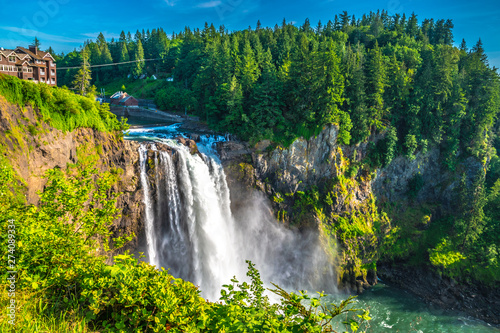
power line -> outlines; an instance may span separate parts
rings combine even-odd
[[[157,58],[155,59],[141,59],[137,60],[129,61],[124,62],[107,64],[93,65],[87,66],[91,68],[98,67],[102,67],[118,65],[132,63],[139,62],[154,61],[158,60],[162,60],[162,58]],[[70,69],[74,69],[81,68],[81,66],[76,66],[74,67],[58,67],[57,70]]]

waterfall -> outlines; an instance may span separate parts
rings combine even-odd
[[[141,183],[144,189],[144,197],[146,224],[146,237],[148,257],[151,264],[169,269],[170,274],[190,281],[200,286],[203,296],[213,301],[218,299],[222,284],[227,284],[234,275],[241,281],[246,279],[246,260],[252,260],[260,271],[264,282],[273,282],[293,288],[309,288],[324,289],[326,285],[332,287],[336,282],[333,272],[325,268],[331,267],[319,244],[316,233],[300,233],[285,228],[273,218],[266,198],[256,193],[249,193],[235,216],[231,209],[230,192],[222,165],[211,149],[211,142],[198,144],[201,154],[191,154],[187,148],[170,140],[162,140],[172,148],[172,152],[158,150],[154,144],[149,144],[154,156],[148,165],[148,155],[147,144],[141,144],[140,151]],[[149,164],[154,165],[154,175],[146,169]],[[150,188],[153,183],[156,187],[154,191]],[[148,177],[153,177],[148,183]]]
[[[144,190],[145,219],[145,224],[147,245],[149,258],[151,264],[158,267],[156,247],[156,240],[154,232],[154,216],[150,193],[150,187],[149,183],[147,179],[146,167],[147,159],[147,150],[145,146],[141,145],[139,149],[140,163],[140,174],[141,184]],[[153,144],[152,149],[156,148]]]

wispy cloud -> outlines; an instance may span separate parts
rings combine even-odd
[[[0,26],[0,29],[16,33],[22,36],[32,37],[36,37],[41,40],[48,41],[58,42],[63,43],[78,43],[82,40],[62,36],[49,34],[41,32],[36,30],[20,28],[16,27],[4,26]]]
[[[220,6],[222,2],[218,0],[214,0],[216,1],[211,1],[198,4],[196,7],[199,8],[211,8],[215,7]]]
[[[164,0],[164,1],[168,6],[172,7],[176,5],[177,1],[178,0]]]

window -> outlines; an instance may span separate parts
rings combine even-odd
[[[52,76],[53,75],[55,75],[55,71],[53,68],[51,71]]]
[[[9,62],[15,62],[15,56],[9,56]]]

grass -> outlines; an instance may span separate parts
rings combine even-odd
[[[97,91],[99,91],[104,87],[106,96],[109,97],[113,94],[118,91],[123,91],[122,86],[124,85],[126,89],[125,90],[128,94],[141,99],[153,99],[156,93],[166,82],[160,79],[156,80],[146,79],[119,79],[108,83],[102,84],[96,83]]]
[[[88,328],[87,319],[83,316],[83,312],[78,309],[72,309],[65,311],[61,311],[49,306],[38,298],[36,293],[21,292],[16,291],[15,299],[16,303],[15,327],[11,325],[6,311],[2,311],[0,315],[0,331],[6,333],[11,332],[50,333],[54,332],[83,333],[93,333],[95,331]],[[0,296],[0,305],[2,309],[6,309],[10,301],[6,291],[4,289]]]

